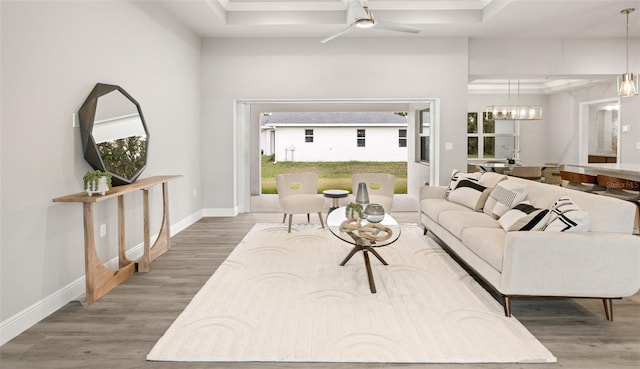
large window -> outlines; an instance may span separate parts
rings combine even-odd
[[[314,141],[314,130],[312,129],[305,129],[305,142],[308,143],[313,143]]]
[[[467,127],[468,145],[468,158],[489,159],[495,158],[500,159],[513,158],[516,138],[515,129],[515,125],[513,120],[494,120],[491,113],[484,112],[480,118],[477,112],[470,112],[468,115]]]
[[[363,129],[358,129],[357,132],[357,147],[365,147],[365,138],[366,140],[365,134],[365,130]]]

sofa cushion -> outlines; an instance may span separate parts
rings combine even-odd
[[[590,224],[590,217],[588,212],[584,211],[567,196],[564,196],[556,201],[550,212],[551,213],[549,221],[543,231],[570,232],[588,232]]]
[[[499,228],[503,232],[497,220],[494,219],[481,212],[459,211],[452,211],[446,211],[440,214],[439,219],[440,225],[460,240],[463,230],[470,227],[476,227]]]
[[[526,200],[527,196],[526,184],[521,182],[506,180],[498,183],[492,191],[485,204],[483,211],[487,214],[492,216],[497,219],[504,214],[510,209],[516,205]]]
[[[502,181],[507,180],[508,176],[506,175],[495,172],[483,172],[478,182],[480,184],[486,187],[491,188],[495,187],[498,183]]]
[[[425,214],[435,221],[439,223],[439,218],[442,213],[448,211],[457,211],[473,213],[472,210],[462,205],[443,199],[425,199],[420,202],[420,210]]]
[[[499,227],[495,228],[469,227],[462,232],[461,241],[466,247],[485,261],[500,273],[502,269],[505,240],[506,233]]]
[[[481,172],[470,173],[466,173],[458,171],[459,170],[454,170],[452,173],[445,197],[448,198],[450,192],[454,190],[457,186],[459,181],[463,179],[468,179],[477,182],[482,174]]]
[[[448,200],[465,206],[476,211],[481,211],[488,196],[491,190],[486,187],[481,185],[476,180],[462,179],[457,184],[457,186],[449,193]]]
[[[499,218],[498,222],[505,231],[535,231],[542,230],[547,224],[550,212],[549,209],[542,209],[536,208],[528,202],[524,202],[517,205],[512,209],[508,210],[504,215]]]

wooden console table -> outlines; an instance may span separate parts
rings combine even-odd
[[[83,204],[85,263],[86,295],[87,303],[91,304],[128,278],[137,270],[143,272],[148,272],[152,261],[169,250],[170,246],[169,202],[168,197],[168,181],[183,177],[180,175],[169,175],[165,176],[156,176],[138,180],[131,184],[113,187],[104,196],[97,195],[89,196],[84,192],[74,194],[53,199],[54,202],[78,202]],[[118,248],[119,268],[115,271],[103,265],[97,255],[95,246],[93,204],[117,197],[118,207]],[[125,224],[124,195],[138,190],[143,190],[143,225],[144,247],[143,255],[136,260],[127,260],[125,253]],[[149,223],[149,188],[162,183],[163,205],[162,222],[158,236],[153,245],[150,244]]]

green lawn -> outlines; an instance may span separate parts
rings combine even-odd
[[[319,178],[319,193],[326,189],[343,189],[351,191],[351,175],[355,173],[388,173],[396,175],[395,194],[407,194],[407,162],[362,162],[358,161],[338,162],[282,162],[274,163],[270,160],[271,156],[262,156],[262,194],[277,194],[275,176],[282,173],[311,172],[316,173]]]

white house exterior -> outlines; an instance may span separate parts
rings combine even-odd
[[[261,118],[261,149],[264,155],[275,155],[275,161],[404,161],[408,160],[407,147],[407,124],[406,117],[392,112],[316,112],[288,113],[278,112]]]

